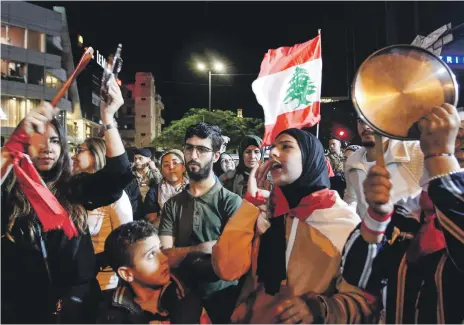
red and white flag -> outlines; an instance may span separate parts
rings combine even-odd
[[[284,47],[269,50],[262,61],[259,77],[252,83],[252,88],[259,103],[263,108],[265,117],[265,131],[263,139],[263,146],[271,145],[276,136],[282,131],[289,128],[298,128],[315,126],[320,120],[320,103],[322,72],[321,43],[320,34],[317,37],[307,42],[290,47]]]

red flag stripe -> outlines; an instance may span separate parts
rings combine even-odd
[[[271,49],[264,56],[258,78],[276,73],[285,70],[294,66],[302,64],[311,60],[321,58],[321,49],[320,34],[317,37],[307,42],[290,47],[281,47],[277,49]]]
[[[280,132],[289,128],[302,128],[306,126],[313,126],[319,122],[321,118],[320,113],[320,102],[316,102],[311,105],[303,109],[296,110],[292,112],[285,113],[278,116],[275,124],[265,125],[264,139],[263,140],[262,146],[267,146],[271,145],[274,140]]]

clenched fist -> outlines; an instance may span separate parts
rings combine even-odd
[[[54,107],[48,102],[42,102],[40,105],[28,112],[22,122],[22,126],[24,130],[29,136],[35,132],[41,133],[45,132],[45,127],[53,118],[59,112],[58,108]]]
[[[364,192],[366,201],[371,209],[375,212],[379,214],[384,215],[390,213],[393,209],[393,204],[390,197],[390,191],[392,187],[390,180],[390,175],[386,168],[376,165],[372,166],[368,173],[367,177],[363,184]]]

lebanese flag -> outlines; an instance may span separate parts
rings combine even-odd
[[[289,128],[298,128],[315,126],[320,120],[320,103],[322,72],[321,45],[320,34],[317,37],[307,42],[290,47],[284,47],[269,50],[262,61],[260,73],[257,79],[253,82],[252,87],[258,102],[263,107],[265,118],[265,131],[263,139],[263,146],[271,145],[273,141],[280,132]]]

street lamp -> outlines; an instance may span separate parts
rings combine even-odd
[[[224,70],[224,65],[220,62],[215,62],[214,67],[216,71],[221,72]]]
[[[214,75],[223,75],[223,73],[218,73],[216,74],[212,73],[210,66],[207,67],[204,63],[200,62],[198,63],[197,64],[197,69],[201,71],[206,71],[204,70],[208,69],[209,85],[209,97],[208,108],[210,112],[211,110],[211,96],[212,98],[211,92],[212,94],[211,85],[212,85],[211,80],[211,76]],[[219,72],[223,72],[225,69],[225,65],[221,62],[217,61],[212,64],[212,65],[215,71]]]

